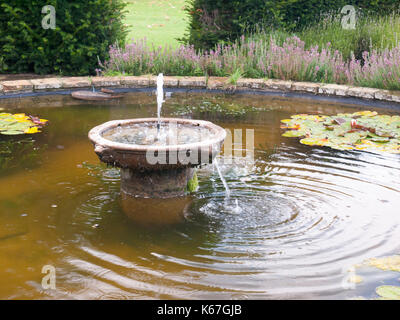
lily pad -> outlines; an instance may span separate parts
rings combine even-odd
[[[385,286],[381,286],[377,288],[376,289],[376,293],[384,299],[387,300],[400,300],[400,287],[396,286],[392,286],[386,285]]]
[[[299,143],[312,146],[321,146],[328,147],[339,150],[358,150],[372,152],[382,152],[400,154],[400,116],[380,115],[374,111],[361,111],[350,114],[344,113],[331,116],[310,115],[304,114],[294,115],[289,119],[282,120],[281,128],[285,130],[284,137],[297,137],[302,138]]]
[[[32,134],[40,132],[39,128],[40,130],[45,124],[46,126],[47,120],[31,116],[24,114],[20,114],[0,113],[0,134],[5,135],[13,135]]]
[[[22,131],[8,130],[4,130],[6,131],[0,131],[1,134],[6,135],[20,135],[25,133]]]
[[[358,284],[363,282],[363,278],[362,277],[357,275],[352,275],[354,276],[350,276],[348,280],[351,283]]]
[[[290,131],[286,131],[283,135],[285,137],[301,137],[305,135],[306,134],[302,131],[298,130],[288,130]]]
[[[400,256],[388,256],[390,257],[376,258],[372,258],[368,260],[367,260],[366,264],[372,267],[373,267],[386,271],[393,271],[400,272]]]

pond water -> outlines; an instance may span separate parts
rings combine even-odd
[[[24,112],[49,120],[49,125],[39,134],[27,137],[0,137],[0,299],[48,299],[65,298],[88,299],[195,299],[199,298],[222,299],[316,298],[331,299],[374,296],[374,288],[382,284],[398,284],[399,275],[372,269],[360,271],[365,281],[354,286],[347,285],[348,268],[367,258],[400,254],[400,163],[398,155],[385,155],[354,151],[342,151],[302,145],[295,139],[281,137],[280,120],[301,113],[331,114],[375,109],[333,103],[250,95],[209,95],[205,93],[174,93],[163,108],[163,116],[206,119],[230,130],[240,129],[243,133],[243,143],[234,145],[234,161],[225,161],[222,153],[217,160],[230,189],[230,197],[226,199],[224,187],[214,167],[206,166],[198,170],[199,190],[193,195],[182,219],[171,225],[167,214],[174,210],[174,201],[165,202],[165,212],[152,212],[160,223],[153,227],[130,221],[123,212],[120,191],[120,171],[100,164],[86,135],[91,128],[109,120],[156,116],[155,96],[147,93],[129,93],[119,102],[83,103],[62,95],[0,101],[0,107],[11,113]],[[44,290],[41,285],[43,265],[53,265],[56,269],[56,290]],[[248,161],[244,143],[246,129],[254,129],[254,162]],[[394,114],[392,110],[377,109],[379,113]],[[151,200],[146,206],[151,209]]]

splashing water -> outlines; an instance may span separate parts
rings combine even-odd
[[[230,190],[225,179],[224,178],[221,172],[217,159],[215,159],[213,163],[214,163],[215,167],[216,168],[220,178],[226,191],[226,195],[229,200],[230,196]]]
[[[121,143],[137,145],[157,145],[161,146],[172,145],[180,145],[194,143],[198,143],[202,141],[215,138],[215,134],[207,128],[172,122],[164,122],[159,125],[154,122],[146,122],[142,123],[113,128],[107,131],[103,134],[103,138],[116,142]]]
[[[161,115],[162,105],[164,101],[163,84],[163,75],[164,74],[160,73],[157,78],[157,111],[158,123],[157,127],[159,133],[160,130],[161,124]]]

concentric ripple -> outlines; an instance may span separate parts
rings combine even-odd
[[[249,275],[244,283],[236,280],[234,275],[229,283],[232,289],[256,290],[264,296],[306,297],[310,295],[332,296],[343,291],[340,280],[346,267],[372,256],[378,256],[399,250],[400,226],[399,206],[400,202],[400,165],[396,157],[379,156],[363,153],[335,153],[322,149],[313,149],[311,153],[302,153],[298,148],[282,147],[272,160],[265,164],[261,159],[255,166],[264,167],[264,172],[252,175],[252,179],[243,181],[239,176],[229,175],[230,168],[226,168],[229,184],[233,187],[232,198],[227,200],[220,196],[221,185],[211,194],[204,193],[204,198],[196,202],[192,217],[201,214],[213,223],[218,242],[202,249],[206,252],[199,255],[205,262],[195,264],[208,270],[229,272]],[[183,260],[176,260],[176,264],[183,264]],[[169,256],[169,261],[175,260]]]
[[[121,230],[119,237],[111,237],[125,240],[127,246],[121,255],[113,255],[111,247],[105,249],[93,244],[75,247],[72,256],[65,262],[87,280],[83,297],[93,294],[93,287],[104,288],[96,297],[101,298],[176,298],[180,299],[193,298],[328,298],[354,296],[353,292],[346,290],[344,283],[347,267],[373,256],[380,256],[399,250],[400,226],[399,204],[400,185],[396,177],[400,177],[400,166],[396,158],[355,152],[337,153],[322,149],[302,150],[309,148],[283,146],[271,157],[260,150],[256,152],[256,161],[252,167],[237,166],[244,159],[236,159],[233,164],[222,165],[222,170],[231,188],[231,195],[228,199],[216,172],[211,166],[198,171],[201,187],[186,215],[185,223],[168,229],[155,231],[130,228]],[[89,201],[92,205],[98,204],[104,196],[100,194]],[[103,205],[112,200],[104,199]]]
[[[295,139],[282,138],[278,122],[295,113],[305,113],[319,109],[331,114],[361,110],[353,106],[321,105],[298,101],[293,102],[254,96],[247,98],[224,97],[220,99],[266,109],[237,119],[230,118],[223,122],[223,115],[209,119],[228,129],[254,129],[255,145],[254,163],[247,157],[236,156],[231,163],[220,154],[218,161],[231,192],[228,198],[216,170],[210,165],[197,170],[200,188],[192,197],[180,223],[154,227],[140,225],[127,219],[121,207],[119,171],[99,164],[87,137],[88,130],[102,122],[115,119],[149,117],[154,97],[136,94],[132,99],[138,104],[89,106],[85,109],[65,107],[63,117],[53,108],[41,108],[41,116],[50,120],[49,133],[38,142],[50,146],[40,167],[21,170],[15,174],[0,178],[0,225],[5,226],[0,231],[0,275],[5,282],[0,288],[0,298],[137,299],[263,299],[267,298],[330,299],[368,295],[378,284],[366,278],[364,287],[358,284],[354,290],[346,284],[349,267],[368,258],[400,254],[400,159],[398,155],[384,155],[352,151],[342,151],[302,145]],[[47,293],[41,286],[41,267],[49,264],[57,267],[57,289]],[[170,105],[193,105],[208,98],[204,96],[178,95],[166,103],[165,117],[174,112]],[[65,123],[74,123],[73,127],[65,127]],[[235,145],[236,151],[242,146]],[[173,210],[172,205],[165,210]]]

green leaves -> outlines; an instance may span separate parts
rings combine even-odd
[[[290,130],[286,132],[281,136],[288,137],[301,137],[305,135],[305,132],[301,130]]]
[[[302,137],[299,143],[312,146],[324,146],[339,150],[362,150],[372,152],[383,152],[400,154],[400,116],[380,115],[376,112],[368,111],[363,111],[350,114],[339,114],[335,116],[323,116],[302,114],[298,115],[294,115],[289,119],[283,119],[281,128],[286,130],[283,137]]]
[[[25,72],[34,72],[42,74],[49,73],[62,73],[70,75],[84,75],[93,74],[98,66],[98,57],[102,61],[109,57],[108,50],[110,46],[116,43],[123,44],[126,33],[123,23],[125,1],[119,0],[63,1],[57,0],[14,0],[6,4],[1,4],[0,15],[0,55],[3,59],[0,64],[0,71],[12,73]],[[45,15],[41,13],[41,8],[46,5],[53,5],[56,10],[56,30],[46,30],[41,27],[41,22]]]
[[[194,45],[198,48],[209,49],[218,43],[231,41],[252,30],[259,28],[265,30],[271,29],[295,32],[303,30],[310,26],[317,25],[320,31],[326,22],[326,17],[330,15],[341,17],[339,13],[342,8],[348,4],[363,8],[365,15],[368,11],[374,16],[389,14],[396,11],[399,7],[398,0],[337,0],[333,1],[323,0],[247,0],[237,1],[214,0],[196,0],[187,2],[186,10],[189,22],[188,33],[183,40]],[[341,28],[340,37],[348,41],[348,35],[355,33],[350,30],[345,30]],[[362,47],[354,53],[364,51]],[[354,46],[356,50],[361,45]],[[323,74],[324,70],[318,71]],[[202,10],[199,14],[197,10]],[[365,33],[369,34],[367,29]]]
[[[40,132],[39,129],[43,127],[47,122],[47,120],[31,116],[28,116],[24,114],[18,114],[0,113],[0,134],[5,135],[12,135],[31,134]]]
[[[381,299],[388,300],[400,300],[400,287],[396,286],[392,286],[386,285],[385,286],[381,286],[377,288],[376,287],[376,292],[380,297],[381,295]]]
[[[367,260],[366,264],[369,266],[377,268],[386,271],[391,271],[400,272],[400,255],[395,255],[397,256],[392,256],[380,258],[372,258],[368,260]]]

